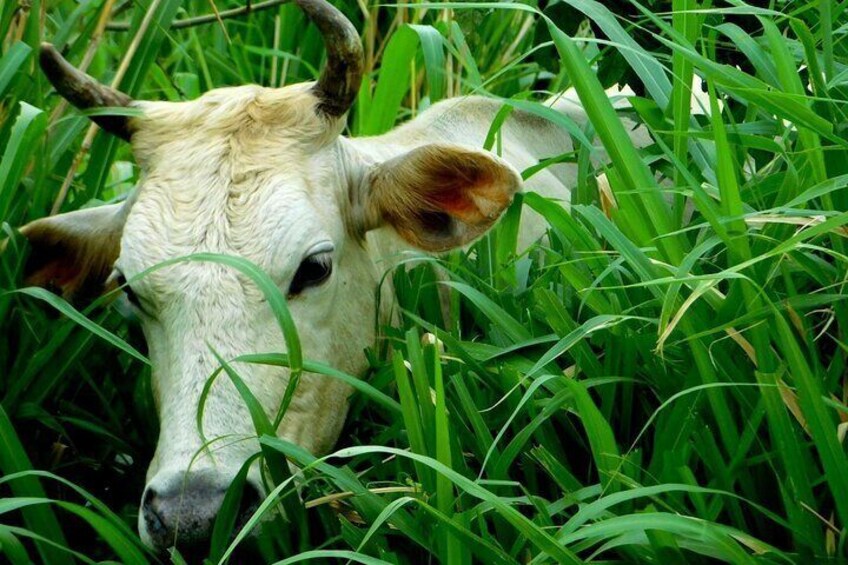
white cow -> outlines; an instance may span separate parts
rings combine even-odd
[[[39,219],[21,229],[33,247],[27,271],[31,282],[56,288],[69,298],[98,294],[109,277],[120,283],[163,261],[201,251],[242,256],[264,269],[287,295],[306,357],[358,375],[366,366],[363,350],[375,341],[376,287],[385,265],[380,260],[404,245],[437,253],[464,245],[489,230],[523,185],[518,171],[572,149],[569,135],[545,121],[517,110],[502,127],[504,154],[500,157],[480,149],[501,103],[478,97],[447,100],[383,136],[353,139],[339,135],[360,83],[362,54],[356,29],[324,0],[297,0],[323,34],[329,59],[319,81],[275,89],[252,86],[212,90],[193,102],[135,102],[71,67],[49,44],[42,46],[41,65],[59,93],[79,107],[130,106],[141,109],[141,117],[94,116],[100,126],[130,141],[141,172],[137,193],[126,202]],[[203,423],[206,438],[228,437],[244,441],[224,441],[205,451],[195,421],[202,388],[219,364],[211,349],[227,359],[251,352],[285,351],[281,332],[263,296],[247,277],[217,263],[183,262],[158,270],[124,288],[146,336],[153,369],[153,390],[162,430],[149,470],[138,521],[141,538],[153,548],[186,547],[206,541],[224,493],[238,469],[257,448],[250,417],[233,384],[218,378],[207,398]],[[277,433],[317,454],[328,451],[338,439],[352,389],[335,379],[306,373]],[[278,409],[289,378],[288,369],[245,364],[236,367],[270,416]],[[574,166],[556,165],[532,177],[526,188],[566,200],[576,172]],[[561,106],[579,121],[586,121],[581,108],[568,98]],[[248,477],[257,494],[263,491],[258,467]]]

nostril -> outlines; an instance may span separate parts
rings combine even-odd
[[[148,488],[143,496],[142,507],[142,511],[146,526],[149,533],[154,536],[161,536],[167,533],[167,529],[161,516],[156,509],[158,498],[154,489]]]

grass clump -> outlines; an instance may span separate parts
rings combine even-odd
[[[848,486],[846,375],[848,312],[846,89],[845,6],[832,2],[713,3],[695,1],[603,3],[567,1],[556,3],[340,4],[363,33],[369,73],[350,120],[352,134],[379,134],[443,97],[482,92],[521,107],[537,107],[548,95],[573,86],[592,120],[579,135],[602,143],[611,161],[595,171],[590,148],[577,142],[573,154],[552,157],[574,163],[578,173],[570,209],[531,193],[520,196],[494,232],[467,250],[390,274],[402,316],[386,333],[392,351],[375,348],[337,451],[320,459],[275,437],[261,436],[262,455],[280,483],[233,542],[224,519],[209,553],[214,563],[253,543],[266,559],[410,563],[531,562],[838,562],[847,558]],[[139,98],[179,100],[219,86],[255,82],[275,86],[313,78],[322,53],[319,37],[295,6],[285,5],[204,27],[171,28],[173,22],[206,12],[205,2],[59,2],[2,5],[0,15],[0,185],[0,215],[9,243],[0,260],[0,396],[0,466],[5,497],[0,503],[0,545],[9,562],[154,561],[134,534],[137,505],[157,434],[148,372],[138,331],[107,307],[80,314],[53,296],[18,289],[25,249],[12,228],[49,213],[118,198],[130,191],[137,174],[126,149],[107,136],[86,137],[87,119],[64,111],[35,67],[38,42],[52,40],[77,63],[91,53],[88,72]],[[547,238],[525,253],[516,253],[516,222],[522,206],[536,210],[548,222]],[[284,459],[302,466],[301,502],[287,495],[289,518],[260,522],[260,514],[295,489]],[[635,89],[631,110],[615,111],[602,91],[616,82]],[[636,149],[619,119],[624,116],[650,130],[651,144]],[[334,369],[282,356],[253,356],[245,361],[296,365],[330,375]],[[445,321],[437,305],[439,284],[451,289],[451,320]],[[692,112],[694,76],[703,78],[702,112]],[[448,282],[437,283],[433,263],[450,273]],[[109,30],[111,20],[126,21],[130,31]],[[603,171],[610,189],[594,179]],[[254,524],[263,534],[246,537]]]

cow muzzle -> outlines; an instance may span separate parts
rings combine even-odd
[[[175,546],[184,557],[191,561],[208,555],[213,528],[229,485],[228,480],[211,470],[185,473],[176,473],[148,485],[143,495],[139,516],[139,531],[144,542],[159,553]],[[245,486],[236,522],[236,528],[240,528],[254,512],[261,500],[260,492],[248,482]]]

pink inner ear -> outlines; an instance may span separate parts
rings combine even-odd
[[[473,179],[455,179],[451,182],[442,184],[441,189],[429,195],[429,201],[442,211],[468,224],[475,225],[490,223],[509,203],[515,190],[509,178],[494,178],[485,171],[476,171]]]
[[[457,159],[456,162],[449,161],[440,165],[447,168],[436,175],[428,199],[438,209],[461,221],[472,225],[491,222],[493,213],[497,214],[507,205],[514,190],[510,190],[510,180],[499,174],[497,170],[491,170],[489,162],[467,159]]]
[[[472,198],[466,194],[466,190],[470,191],[471,189],[456,185],[450,189],[437,192],[431,196],[431,201],[441,210],[465,222],[472,223],[477,223],[480,219],[480,213]]]

